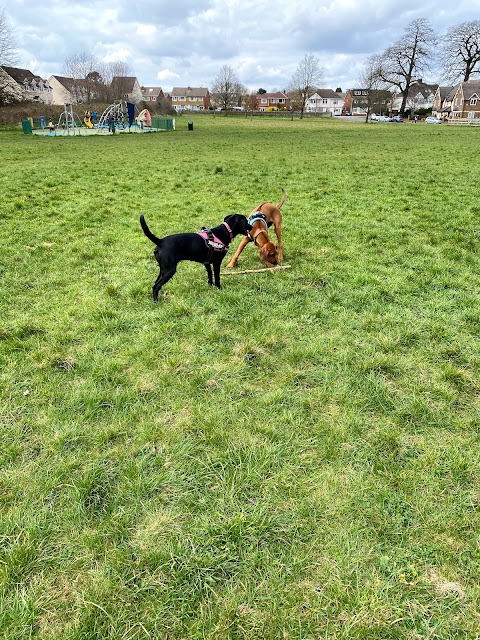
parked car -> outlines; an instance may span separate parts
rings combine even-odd
[[[426,118],[425,123],[432,124],[442,124],[442,120],[438,118],[433,116],[430,116]]]
[[[370,119],[374,122],[390,122],[393,120],[387,115],[385,115],[371,114]]]
[[[403,122],[404,120],[402,116],[397,115],[392,118],[393,123],[394,122]]]

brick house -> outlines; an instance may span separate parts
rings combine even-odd
[[[458,86],[438,86],[434,96],[432,111],[432,115],[439,118],[449,118],[451,111],[452,101]]]
[[[5,102],[16,101],[32,101],[47,104],[52,104],[52,90],[48,81],[34,74],[30,70],[6,66],[0,66],[0,88],[1,92],[4,96]]]
[[[177,87],[174,87],[168,98],[171,103],[173,108],[177,111],[202,111],[210,109],[210,94],[208,88]]]
[[[317,89],[315,93],[308,98],[306,104],[306,111],[316,113],[330,113],[333,115],[341,115],[344,102],[344,97],[331,89]]]
[[[368,109],[368,101],[369,89],[355,88],[353,89],[348,89],[346,93],[343,108],[343,112],[347,114],[360,115],[364,115]]]
[[[472,81],[462,82],[455,88],[451,106],[451,119],[462,118],[475,119],[480,118],[480,80],[474,80]]]
[[[359,115],[366,115],[370,107],[370,112],[380,114],[388,114],[390,109],[391,93],[386,90],[359,88],[349,89],[346,93],[342,111],[344,114]]]
[[[283,110],[288,110],[290,106],[289,97],[283,92],[277,92],[273,93],[256,94],[256,111],[264,112],[269,108],[275,109],[276,108]]]

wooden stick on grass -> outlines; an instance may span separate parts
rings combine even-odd
[[[291,265],[278,265],[273,267],[254,270],[230,271],[222,272],[221,275],[236,275],[256,273],[271,272],[291,268]]]

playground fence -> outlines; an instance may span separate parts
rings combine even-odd
[[[151,124],[152,128],[166,130],[175,130],[175,120],[172,118],[167,118],[159,116],[151,116]]]

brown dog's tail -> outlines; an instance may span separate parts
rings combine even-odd
[[[155,245],[160,246],[161,242],[161,239],[160,239],[153,234],[148,227],[144,217],[143,214],[140,217],[140,223],[144,233]]]
[[[287,194],[283,188],[282,189],[283,196],[281,201],[277,206],[278,209],[281,209],[282,206],[286,200],[287,196]]]

